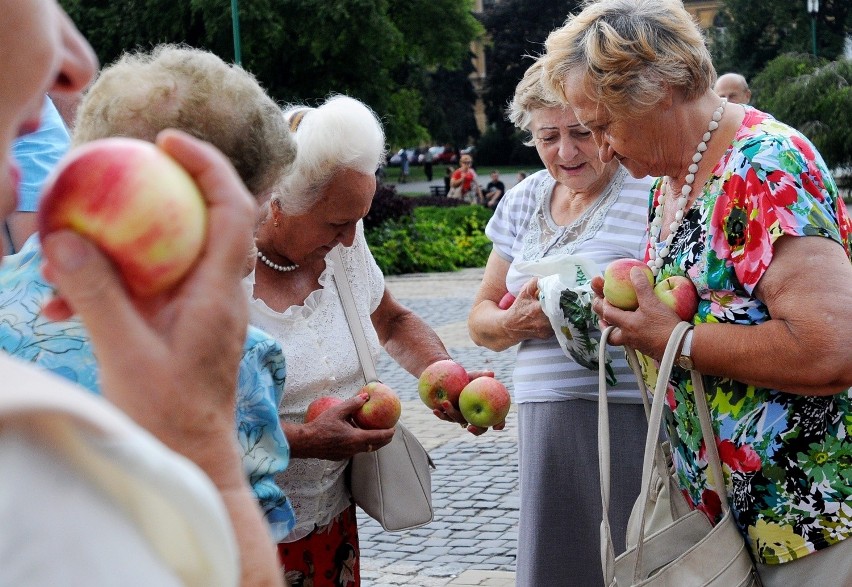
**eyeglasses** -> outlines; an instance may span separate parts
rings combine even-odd
[[[464,164],[472,164],[472,160],[467,159],[463,159],[459,161],[461,162],[459,163]]]

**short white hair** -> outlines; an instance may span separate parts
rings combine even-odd
[[[297,214],[305,212],[317,202],[323,188],[335,174],[345,169],[371,175],[375,173],[385,157],[385,136],[380,120],[368,106],[356,99],[341,95],[330,96],[320,107],[312,108],[301,105],[291,105],[284,108],[283,115],[290,125],[296,145],[296,158],[289,172],[281,181],[272,196],[287,213]]]

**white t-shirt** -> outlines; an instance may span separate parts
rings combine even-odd
[[[287,370],[283,399],[279,411],[285,422],[302,423],[309,403],[318,397],[326,395],[347,399],[353,397],[365,383],[354,341],[351,335],[334,279],[339,270],[328,256],[325,269],[319,279],[320,289],[313,291],[301,306],[292,306],[282,313],[272,310],[261,300],[253,298],[254,272],[243,280],[250,295],[250,323],[268,333],[279,342],[284,352]],[[296,515],[296,527],[282,542],[292,542],[325,525],[349,506],[350,496],[342,475],[349,461],[292,458],[285,472],[276,477],[292,504]],[[346,248],[339,245],[361,321],[374,361],[378,361],[382,347],[369,317],[378,307],[384,293],[384,278],[367,245],[363,232],[363,225],[359,222],[353,247]]]
[[[212,586],[231,587],[239,584],[239,562],[235,538],[227,512],[218,491],[200,469],[156,440],[106,401],[34,365],[0,354],[0,369],[4,382],[0,392],[0,587],[71,585],[115,585]]]
[[[506,287],[515,296],[531,277],[517,270],[514,264],[560,253],[583,256],[595,262],[602,272],[612,260],[627,257],[641,259],[645,249],[649,196],[653,178],[633,179],[622,167],[599,199],[569,226],[558,226],[550,214],[550,203],[556,182],[546,170],[539,171],[507,191],[486,228],[486,234],[493,243],[495,253],[511,263],[506,279]],[[514,396],[517,403],[581,399],[598,400],[598,373],[579,365],[564,354],[555,336],[544,340],[525,340],[520,344],[513,376]],[[620,348],[609,347],[618,384],[609,388],[608,397],[615,402],[639,403],[641,399],[635,379]]]

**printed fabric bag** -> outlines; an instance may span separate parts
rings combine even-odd
[[[601,274],[594,262],[582,256],[567,254],[559,254],[532,261],[517,262],[514,267],[521,272],[538,278],[539,298],[543,311],[549,319],[557,340],[564,353],[578,364],[595,372],[599,369],[598,357],[599,343],[592,333],[596,332],[598,325],[597,318],[591,308],[591,303],[594,296],[590,284],[591,278]],[[604,351],[605,360],[604,371],[609,386],[617,383],[608,352]]]

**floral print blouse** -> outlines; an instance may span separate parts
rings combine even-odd
[[[287,535],[295,524],[295,516],[291,504],[282,490],[275,484],[275,476],[286,469],[289,459],[289,447],[278,419],[278,409],[282,396],[285,379],[285,365],[282,350],[276,341],[260,330],[249,326],[238,373],[238,389],[235,416],[243,469],[268,522],[272,536],[276,540]],[[25,360],[31,361],[98,394],[100,390],[99,370],[87,333],[82,323],[74,319],[57,322],[47,320],[41,313],[42,306],[53,294],[53,289],[42,277],[40,268],[42,257],[37,236],[32,236],[24,245],[19,253],[5,258],[0,266],[0,349]]]
[[[764,304],[752,294],[773,257],[773,243],[781,236],[820,236],[837,242],[851,258],[850,239],[852,223],[822,158],[808,139],[792,128],[753,108],[747,108],[744,122],[691,209],[687,213],[657,280],[676,274],[689,276],[698,289],[700,301],[695,323],[759,324],[771,318]],[[757,560],[768,565],[791,561],[852,536],[852,397],[850,389],[832,396],[805,396],[752,386],[726,378],[705,377],[708,399],[725,476],[725,489],[737,522]],[[718,489],[709,478],[688,372],[674,368],[667,396],[667,423],[680,483],[688,500],[712,519],[721,516]],[[652,193],[651,218],[663,184],[659,179]],[[653,383],[656,371],[646,362],[646,379]]]

